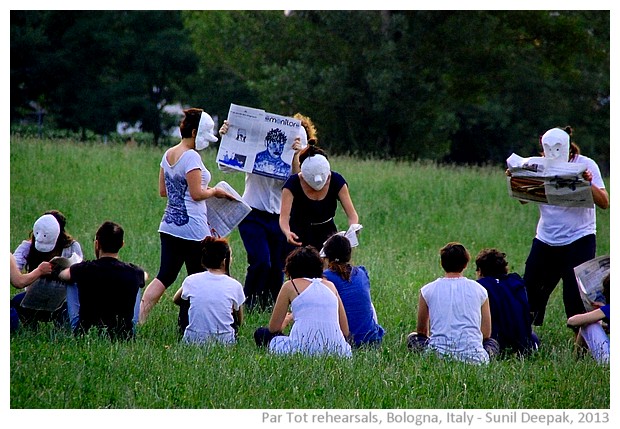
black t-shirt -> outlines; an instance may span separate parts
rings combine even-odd
[[[104,329],[113,338],[129,338],[133,336],[133,323],[134,307],[139,288],[144,287],[145,283],[144,272],[141,268],[133,264],[123,262],[115,258],[103,257],[93,261],[85,261],[74,265],[70,267],[71,278],[77,285],[80,303],[78,331],[86,331],[95,326]]]

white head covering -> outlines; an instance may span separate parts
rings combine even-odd
[[[60,232],[60,226],[56,218],[49,213],[38,218],[33,227],[33,233],[35,240],[35,248],[39,251],[45,253],[52,251],[54,248]]]
[[[205,112],[201,112],[201,118],[199,124],[195,142],[195,146],[196,150],[203,150],[209,146],[209,142],[217,142],[218,138],[214,134],[214,122],[210,115]]]
[[[330,165],[327,159],[322,155],[314,155],[304,160],[301,166],[301,171],[304,179],[314,190],[319,191],[324,187],[330,174]]]
[[[569,161],[570,143],[570,136],[564,131],[558,128],[554,128],[547,131],[542,137],[542,144],[545,157],[553,161],[562,161],[567,162]]]

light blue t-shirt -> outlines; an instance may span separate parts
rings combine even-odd
[[[200,241],[211,234],[207,219],[207,208],[205,200],[196,201],[191,197],[186,177],[187,173],[195,169],[200,169],[202,178],[201,185],[204,189],[211,180],[211,175],[204,165],[200,156],[194,149],[184,152],[175,164],[169,165],[165,152],[160,165],[163,170],[168,201],[160,224],[159,231],[176,237],[189,240]]]

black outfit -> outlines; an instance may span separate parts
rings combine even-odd
[[[70,267],[71,278],[77,285],[80,304],[79,317],[76,333],[86,332],[93,326],[100,328],[112,338],[128,339],[133,337],[134,333],[133,324],[134,308],[139,288],[145,287],[144,271],[134,264],[126,263],[111,257],[103,257],[93,261],[85,261],[74,265]]]
[[[336,172],[331,171],[331,177],[327,194],[322,200],[310,200],[303,191],[299,176],[298,174],[290,176],[282,188],[289,189],[293,196],[293,201],[291,209],[289,225],[290,225],[290,230],[296,234],[303,245],[311,245],[320,250],[327,239],[337,232],[337,230],[334,219],[339,199],[338,195],[343,186],[348,184],[343,176]]]

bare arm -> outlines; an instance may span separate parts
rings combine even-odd
[[[418,311],[416,333],[429,337],[429,311],[428,306],[426,302],[421,293],[419,295]]]
[[[214,187],[212,188],[207,187],[205,188],[202,187],[202,175],[200,169],[193,169],[186,174],[186,178],[191,198],[195,201],[201,201],[211,197],[226,198],[230,200],[234,200],[234,197],[222,189]]]
[[[344,307],[344,306],[339,295],[337,295],[338,301],[338,310],[339,322],[340,328],[345,338],[347,338],[350,336],[350,332],[349,328],[348,321]]]
[[[609,197],[607,192],[605,188],[601,188],[591,183],[591,188],[594,202],[599,208],[603,209],[607,209],[609,206]],[[586,170],[583,174],[584,179],[590,182],[592,181],[593,175],[590,170]]]
[[[359,223],[359,219],[351,198],[350,195],[349,190],[347,185],[345,185],[339,190],[338,197],[344,210],[347,217],[349,226],[353,224]]]
[[[37,268],[30,272],[25,274],[20,271],[17,265],[14,255],[10,253],[10,283],[19,290],[31,284],[42,276],[50,274],[52,271],[52,265],[48,262],[42,262]]]
[[[490,338],[492,330],[491,319],[490,307],[488,297],[482,305],[481,310],[481,328],[482,334],[484,339]]]
[[[243,308],[241,305],[238,310],[232,309],[232,311],[233,319],[237,326],[241,326],[243,322],[244,319]]]
[[[289,189],[284,188],[282,191],[281,205],[279,221],[280,227],[286,238],[288,243],[300,246],[301,242],[297,241],[299,238],[295,233],[290,230],[290,215],[292,204],[294,199],[293,195]]]
[[[290,298],[289,298],[291,287],[290,281],[286,281],[283,285],[276,299],[276,300],[269,324],[269,331],[272,333],[281,332],[283,324],[287,315],[290,302]]]
[[[164,172],[163,168],[160,168],[159,177],[159,193],[161,197],[167,197],[167,193],[165,185],[165,179]]]
[[[177,305],[181,305],[181,304],[183,300],[182,296],[183,288],[182,285],[176,292],[174,296],[173,297],[173,302]]]
[[[596,309],[589,312],[572,316],[567,320],[567,325],[570,326],[575,327],[587,325],[597,322],[605,318],[604,312],[600,309]]]
[[[292,161],[291,170],[291,174],[296,174],[300,172],[301,171],[299,157],[301,149],[301,139],[300,137],[296,137],[292,146],[295,152],[294,153]]]

